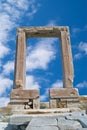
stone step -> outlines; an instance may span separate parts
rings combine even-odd
[[[57,120],[52,118],[45,117],[41,118],[40,117],[38,118],[33,118],[29,124],[28,125],[26,129],[27,130],[58,130],[57,124]]]
[[[52,109],[26,109],[20,110],[22,109],[16,110],[11,111],[15,114],[15,113],[24,114],[48,114],[51,113],[49,114],[54,113],[68,113],[66,112],[70,113],[68,112],[80,111],[80,109],[78,108],[56,108]]]
[[[43,117],[39,118],[41,117],[37,118],[33,118],[28,125],[26,129],[27,130],[76,130],[83,129],[81,124],[77,121],[71,120],[66,120],[65,117],[62,116],[61,118],[61,116],[56,118],[54,117],[55,118],[51,117],[46,117],[48,118],[45,117],[41,118]]]
[[[25,126],[26,124],[25,129],[20,129],[23,130],[87,130],[87,115],[85,113],[79,112],[75,112],[73,113],[67,113],[55,114],[57,113],[53,114],[52,113],[50,114],[35,114],[37,115],[33,114],[22,114],[12,115],[10,118],[10,124],[17,127],[18,129],[20,125],[21,128],[23,128],[24,124]]]

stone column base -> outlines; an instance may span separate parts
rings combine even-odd
[[[13,106],[12,107],[12,108],[16,109],[20,108],[18,109],[39,109],[40,107],[40,103],[39,99],[40,95],[39,94],[39,90],[34,90],[36,89],[30,90],[23,90],[16,89],[12,90],[12,91],[10,95],[10,101],[9,105]]]
[[[52,88],[49,90],[50,98],[50,108],[67,108],[71,105],[68,104],[73,103],[71,104],[78,102],[79,102],[78,95],[79,97],[78,91],[74,88]]]

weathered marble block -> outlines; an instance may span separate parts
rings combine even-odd
[[[74,88],[52,88],[49,90],[50,98],[70,98],[70,97],[74,98],[78,97],[78,93],[76,89]]]
[[[33,108],[34,109],[38,109],[40,107],[40,103],[39,98],[40,97],[39,90],[34,90],[36,89],[30,90],[24,90],[16,89],[12,90],[10,97],[10,102],[11,106],[12,104],[16,106],[16,108],[18,104],[20,108],[20,106],[21,104],[23,109],[23,105],[27,104],[28,105],[29,100],[32,100]]]
[[[75,88],[52,88],[49,90],[50,100],[50,108],[56,108],[60,107],[58,108],[68,107],[69,105],[67,104],[72,103],[79,102],[78,95],[79,97],[78,92]]]

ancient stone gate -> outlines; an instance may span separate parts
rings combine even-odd
[[[61,48],[63,72],[63,88],[52,88],[49,90],[50,100],[50,108],[56,108],[58,104],[56,103],[63,100],[63,101],[73,100],[77,99],[78,95],[77,91],[73,87],[73,79],[74,75],[72,57],[70,40],[69,29],[67,26],[54,26],[50,27],[44,26],[40,26],[38,27],[34,27],[18,28],[17,35],[17,43],[16,54],[15,67],[15,71],[14,88],[11,93],[11,105],[12,103],[15,104],[28,103],[29,99],[30,101],[31,99],[33,106],[32,108],[36,109],[40,107],[40,103],[39,98],[40,97],[39,90],[26,90],[25,86],[26,74],[26,39],[29,38],[53,37],[55,37],[59,38],[61,42],[60,41]]]

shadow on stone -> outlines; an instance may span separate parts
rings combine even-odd
[[[6,128],[3,130],[14,130],[12,125],[8,124]]]
[[[18,125],[12,125],[8,124],[6,128],[3,130],[25,130],[28,124],[29,123],[24,123],[26,124]]]

